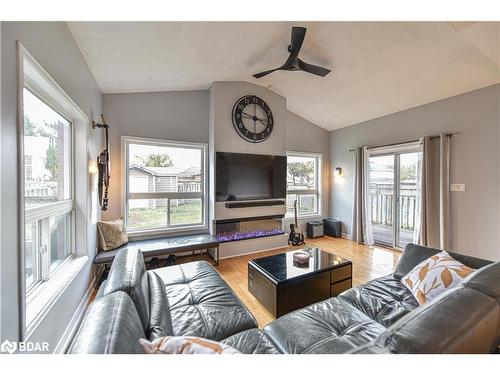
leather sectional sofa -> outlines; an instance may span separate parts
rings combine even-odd
[[[223,342],[244,353],[274,354],[285,353],[497,353],[500,342],[500,264],[458,254],[449,253],[467,266],[480,270],[471,275],[459,286],[441,295],[438,299],[421,306],[400,282],[401,277],[423,260],[441,251],[411,244],[407,246],[394,273],[349,290],[338,296],[290,313],[274,321],[260,331],[254,318],[208,262],[195,262],[147,271],[140,250],[120,251],[113,262],[108,278],[101,287],[69,349],[69,353],[142,353],[138,338],[152,339],[168,335],[181,335],[198,336]]]

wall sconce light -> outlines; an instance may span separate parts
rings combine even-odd
[[[89,160],[89,173],[92,175],[96,175],[98,173],[98,169],[97,164],[95,160],[91,160],[90,162]]]
[[[342,168],[340,167],[336,167],[334,172],[334,176],[341,176],[342,174]]]

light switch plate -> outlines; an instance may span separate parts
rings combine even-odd
[[[450,187],[450,191],[455,192],[465,192],[466,188],[465,189],[465,184],[451,184]]]

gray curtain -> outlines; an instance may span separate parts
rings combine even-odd
[[[439,137],[425,137],[422,139],[423,147],[422,151],[421,176],[420,223],[420,227],[419,244],[442,249],[450,249],[449,228],[449,194],[450,172],[450,137],[442,133]]]
[[[366,148],[359,147],[354,150],[355,157],[354,170],[354,196],[352,230],[352,240],[359,243],[364,243],[369,245],[373,245],[373,234],[371,228],[371,221],[367,222],[366,218],[370,216],[366,204],[366,196],[367,184],[366,177],[367,175]]]

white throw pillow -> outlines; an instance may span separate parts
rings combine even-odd
[[[421,262],[416,266],[406,275],[400,280],[412,293],[420,305],[433,300],[445,291],[457,286],[461,281],[475,270],[466,266],[460,262],[451,257],[445,250]]]
[[[224,344],[214,341],[198,337],[182,336],[167,336],[156,339],[151,342],[145,339],[138,339],[146,354],[240,354],[240,352],[233,348]]]

